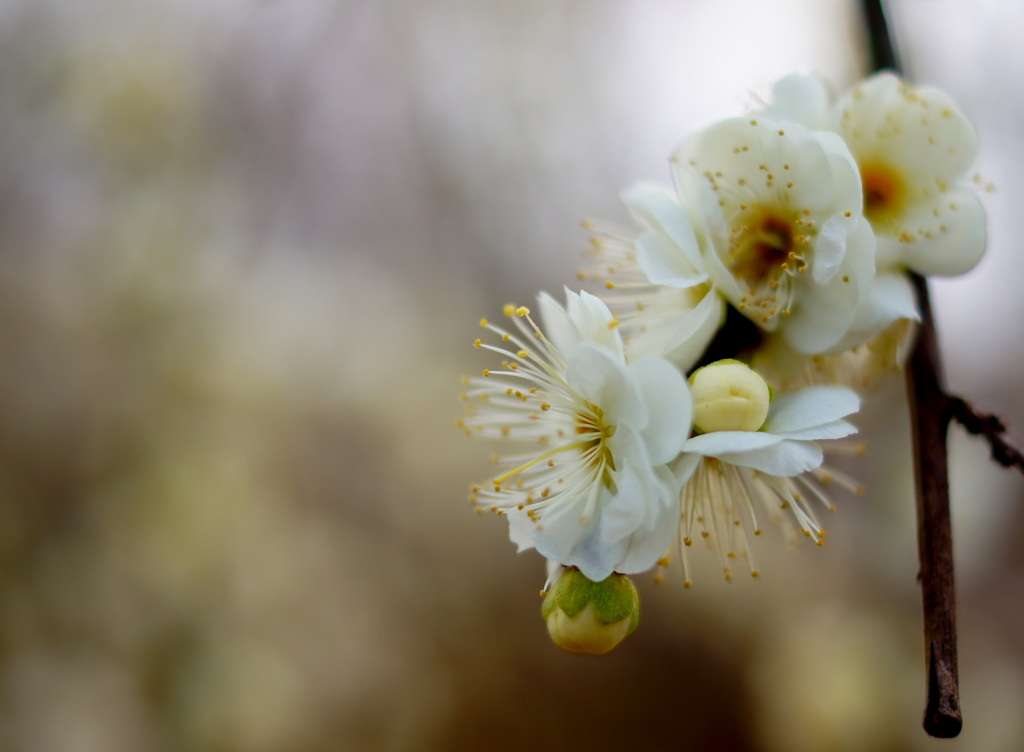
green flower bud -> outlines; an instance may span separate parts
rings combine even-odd
[[[771,400],[771,390],[765,379],[744,363],[731,359],[717,361],[694,372],[689,379],[694,408],[694,426],[703,433],[718,431],[757,431],[765,422]]]
[[[613,574],[597,584],[588,579],[579,570],[567,569],[546,596],[541,611],[554,644],[569,652],[600,654],[608,653],[637,628],[639,617],[639,597],[630,579],[625,575]]]

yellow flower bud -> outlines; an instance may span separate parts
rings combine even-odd
[[[735,360],[721,360],[697,370],[689,378],[694,408],[694,426],[703,433],[718,431],[756,431],[763,425],[766,419],[771,399],[771,390],[764,378],[745,364]]]
[[[631,581],[625,575],[613,574],[601,582],[592,582],[576,569],[565,570],[546,597],[542,606],[542,615],[547,623],[549,634],[556,645],[569,652],[600,654],[608,653],[637,628],[639,617],[639,597]]]

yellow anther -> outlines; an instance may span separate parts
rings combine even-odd
[[[521,306],[515,309],[515,313],[517,316],[524,317],[530,315],[530,311],[526,306]]]
[[[487,327],[489,324],[489,320],[486,318],[481,318],[478,324],[482,327]]]
[[[504,305],[503,310],[503,314],[508,317],[510,317],[514,315],[516,309],[514,305],[510,303]]]

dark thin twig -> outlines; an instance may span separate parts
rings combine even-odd
[[[985,439],[989,445],[992,459],[1006,468],[1015,468],[1024,475],[1024,453],[1006,435],[1006,427],[1001,419],[996,415],[977,412],[970,404],[960,397],[949,396],[949,408],[952,419],[957,421],[971,434],[978,435]]]
[[[945,390],[939,346],[926,279],[916,274],[910,274],[921,315],[920,334],[910,356],[908,383],[916,473],[919,560],[923,607],[927,668],[927,696],[923,727],[931,736],[946,738],[957,736],[963,727],[959,698],[954,579],[948,484],[947,431],[953,415],[953,401]],[[865,0],[862,5],[868,30],[873,70],[890,69],[899,72],[900,68],[885,16],[883,0]]]

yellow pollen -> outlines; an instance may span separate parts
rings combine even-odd
[[[515,307],[513,303],[503,305],[503,314],[508,317],[514,316],[515,311]]]
[[[522,317],[528,316],[530,313],[529,307],[521,306],[515,309],[515,315]]]

